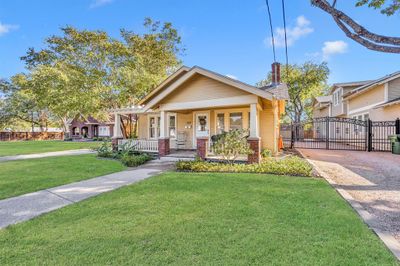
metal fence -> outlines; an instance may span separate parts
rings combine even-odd
[[[393,121],[375,121],[367,120],[367,121],[348,118],[327,117],[323,117],[300,123],[286,124],[281,124],[281,134],[285,147],[295,148],[318,149],[345,150],[376,151],[391,151],[391,145],[389,135],[400,134],[400,119]]]

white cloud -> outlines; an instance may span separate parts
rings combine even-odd
[[[113,2],[113,0],[93,0],[89,7],[91,8],[95,8],[103,6],[109,4]]]
[[[235,75],[227,74],[226,76],[229,78],[236,80],[238,80],[238,79]]]
[[[18,25],[2,24],[0,21],[0,36],[2,36],[10,32],[10,31],[18,29],[19,27]]]
[[[324,42],[324,45],[322,49],[322,55],[324,60],[326,60],[330,58],[330,56],[337,54],[343,54],[347,52],[348,50],[348,44],[345,42],[340,40],[338,41],[330,41]]]
[[[291,46],[299,39],[306,36],[314,31],[314,30],[311,26],[310,27],[311,23],[305,16],[302,15],[296,18],[296,25],[293,27],[287,27],[286,32],[287,38],[287,42],[288,46]],[[278,47],[285,47],[285,35],[284,28],[279,27],[275,29],[275,46]],[[271,46],[272,44],[272,38],[267,38],[263,41],[266,45]]]

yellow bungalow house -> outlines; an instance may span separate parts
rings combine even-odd
[[[285,84],[280,83],[280,67],[278,63],[273,63],[273,82],[268,86],[259,88],[197,66],[191,68],[184,66],[171,75],[139,102],[139,107],[114,110],[115,117],[114,138],[114,144],[128,142],[134,143],[138,150],[157,152],[161,156],[165,156],[176,150],[195,150],[198,156],[205,159],[210,152],[211,137],[222,132],[237,129],[249,129],[248,144],[256,152],[247,159],[251,162],[259,162],[260,152],[263,148],[269,149],[274,152],[278,151],[280,117],[285,108],[285,102],[288,98],[287,88]],[[132,140],[123,140],[121,131],[120,116],[133,113],[138,115],[138,139]]]

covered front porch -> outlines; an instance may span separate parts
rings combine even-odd
[[[216,155],[212,153],[212,136],[235,129],[247,129],[249,132],[248,142],[255,153],[249,156],[239,158],[239,160],[247,160],[251,162],[258,162],[262,145],[266,145],[269,137],[267,131],[260,128],[260,121],[263,120],[266,127],[268,122],[273,128],[274,115],[271,109],[257,102],[257,98],[253,97],[255,102],[246,105],[242,104],[234,106],[222,106],[204,109],[200,108],[194,109],[172,108],[154,111],[152,110],[145,111],[139,107],[115,110],[114,144],[120,148],[124,145],[138,151],[153,153],[157,154],[161,157],[168,156],[172,156],[171,153],[179,157],[184,157],[190,154],[191,157],[197,156],[203,159],[218,159]],[[121,116],[134,114],[138,116],[136,138],[134,139],[124,139],[122,134],[121,125]],[[260,136],[264,135],[264,139]]]

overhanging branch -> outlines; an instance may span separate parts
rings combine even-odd
[[[400,53],[400,37],[393,37],[376,34],[369,31],[359,24],[352,19],[343,12],[335,8],[336,1],[331,5],[328,1],[324,0],[311,0],[312,4],[317,7],[329,14],[330,14],[336,23],[348,37],[359,43],[367,48],[372,50],[390,53]]]

